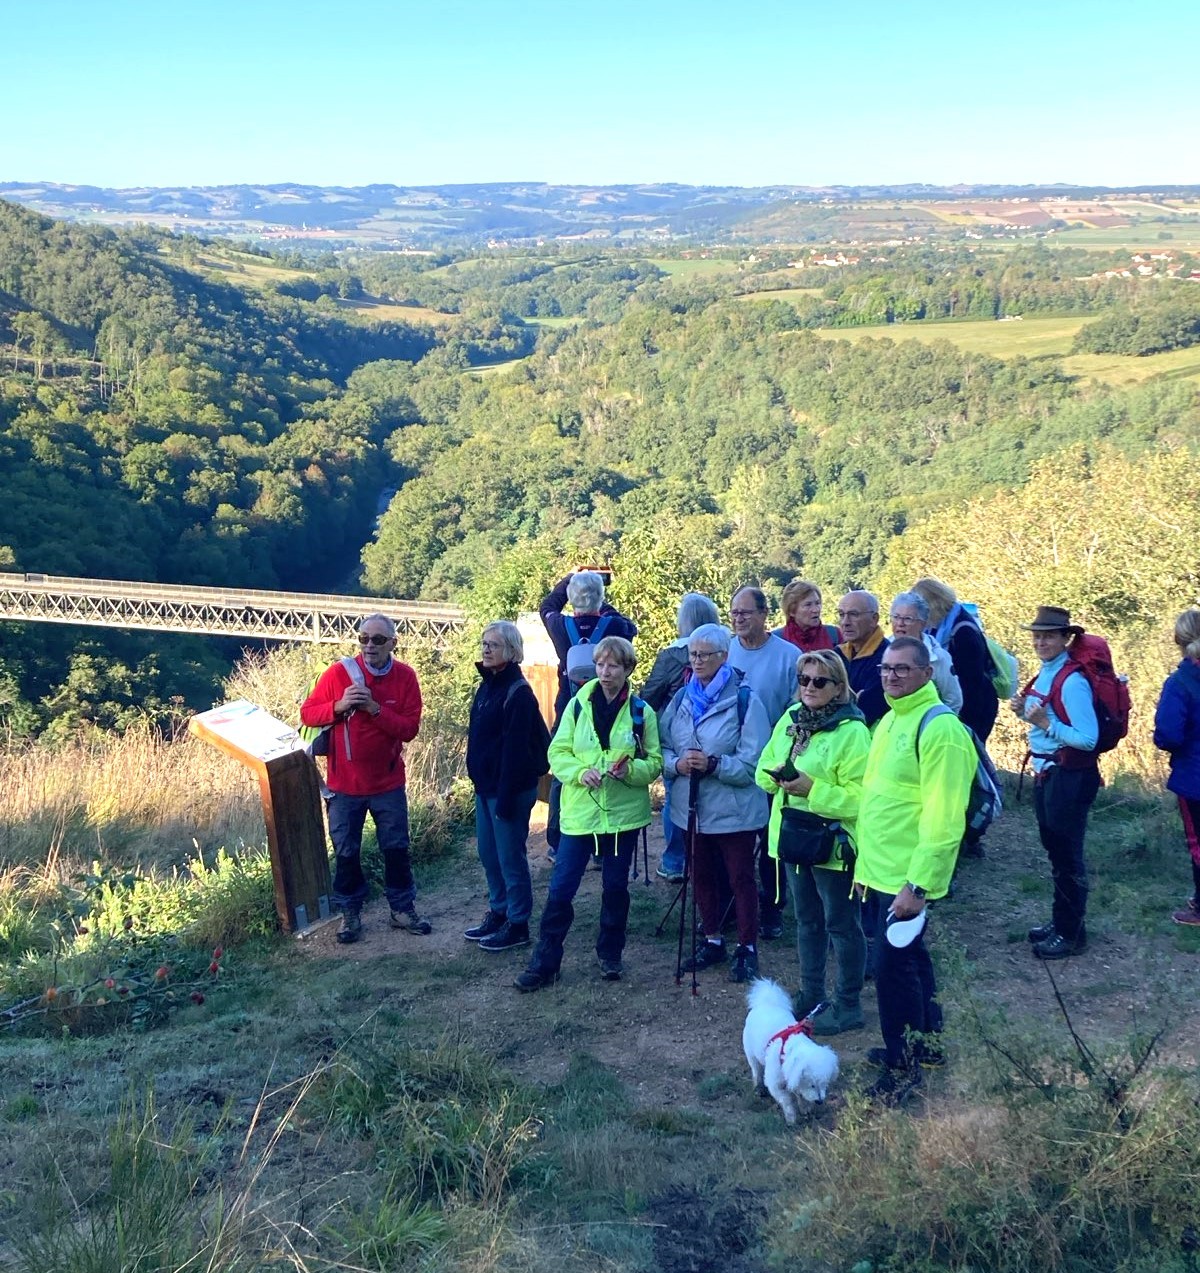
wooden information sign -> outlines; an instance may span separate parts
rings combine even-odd
[[[276,911],[285,932],[299,932],[330,915],[330,875],[317,769],[305,751],[296,730],[248,700],[237,700],[192,717],[188,730],[241,762],[257,775],[263,807],[273,873]]]

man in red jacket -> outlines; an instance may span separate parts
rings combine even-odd
[[[360,858],[362,834],[368,812],[372,816],[385,871],[385,891],[391,911],[390,926],[418,934],[429,934],[432,926],[415,911],[416,888],[411,866],[403,745],[417,736],[423,706],[417,677],[412,668],[393,658],[396,625],[384,615],[376,614],[363,619],[359,628],[360,655],[354,661],[338,661],[324,672],[301,707],[301,720],[307,726],[330,727],[326,783],[331,793],[327,803],[329,830],[336,861],[331,900],[344,914],[338,942],[356,942],[362,935],[361,909],[368,892]]]

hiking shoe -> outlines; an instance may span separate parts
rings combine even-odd
[[[813,1036],[829,1036],[862,1028],[866,1022],[861,1007],[849,1008],[837,1005],[816,1015],[812,1021]]]
[[[928,1035],[924,1040],[918,1041],[914,1046],[914,1051],[917,1062],[921,1069],[926,1070],[945,1069],[947,1062],[946,1053],[940,1041],[931,1040]]]
[[[727,951],[724,941],[715,943],[705,940],[698,948],[694,958],[685,959],[681,966],[681,970],[686,972],[701,971],[721,963],[727,959]]]
[[[1184,909],[1174,912],[1171,918],[1175,924],[1191,926],[1200,926],[1200,906],[1198,906],[1195,898],[1188,898]]]
[[[761,919],[759,930],[759,936],[766,940],[775,940],[782,936],[783,928],[781,920],[777,917]]]
[[[520,973],[514,980],[514,986],[523,993],[532,992],[551,985],[558,980],[559,976],[558,972],[545,972],[531,967]]]
[[[912,1094],[922,1085],[921,1070],[917,1066],[896,1068],[886,1067],[867,1090],[866,1094],[868,1099],[877,1104],[889,1107],[897,1107],[905,1103]]]
[[[516,923],[505,921],[497,931],[479,941],[478,948],[490,952],[498,952],[530,944],[529,926],[527,922]]]
[[[1027,938],[1030,943],[1037,944],[1048,940],[1056,934],[1056,929],[1052,921],[1045,924],[1033,927],[1028,930]]]
[[[410,906],[403,911],[392,910],[390,914],[390,926],[395,929],[400,929],[418,935],[427,935],[431,933],[432,927],[430,923],[419,916],[414,907]]]
[[[464,931],[463,935],[466,940],[475,942],[499,932],[506,922],[506,916],[489,909],[481,923]]]
[[[1033,954],[1038,958],[1044,960],[1054,960],[1063,959],[1083,953],[1086,948],[1086,938],[1081,937],[1074,941],[1070,941],[1056,931],[1053,936],[1033,946]]]
[[[736,983],[744,983],[755,979],[758,975],[758,966],[757,951],[740,944],[735,947],[733,962],[729,974],[729,980]]]
[[[349,944],[361,940],[363,927],[361,917],[361,909],[357,907],[344,909],[341,927],[336,936],[336,940],[342,944]]]
[[[678,884],[683,882],[685,876],[680,872],[667,870],[660,866],[656,872],[657,877],[662,879],[672,884]]]
[[[620,959],[598,959],[602,979],[606,981],[620,981],[623,974],[623,967]]]

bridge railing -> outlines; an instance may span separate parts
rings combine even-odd
[[[340,644],[354,638],[359,620],[367,613],[385,613],[395,621],[400,639],[444,644],[465,621],[460,607],[388,598],[221,588],[29,574],[0,573],[0,618],[9,619]]]

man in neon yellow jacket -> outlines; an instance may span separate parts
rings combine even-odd
[[[934,976],[922,925],[927,903],[947,894],[964,828],[966,810],[978,759],[969,733],[950,711],[927,716],[941,702],[933,685],[929,653],[923,642],[904,636],[893,641],[883,656],[880,671],[889,710],[876,727],[867,761],[857,828],[859,843],[854,885],[861,895],[872,890],[880,895],[880,921],[875,941],[875,978],[884,1048],[869,1050],[868,1057],[885,1067],[874,1092],[885,1097],[900,1096],[920,1080],[919,1062],[934,1063],[941,1057],[933,1036],[942,1029]],[[888,925],[898,925],[889,939]]]

